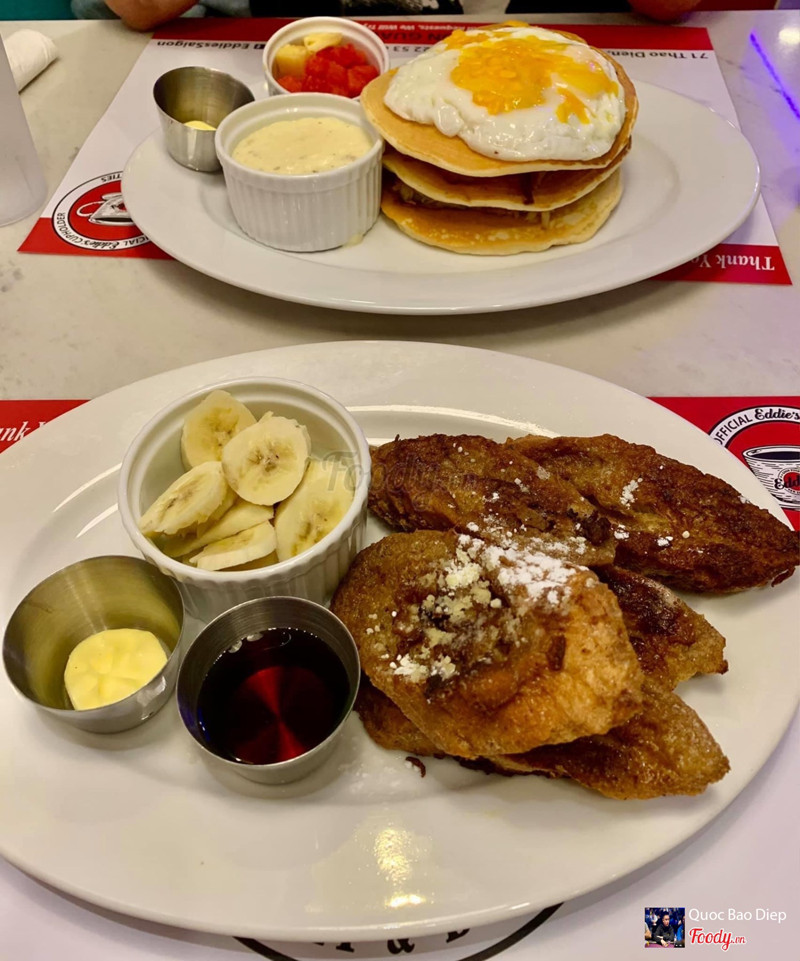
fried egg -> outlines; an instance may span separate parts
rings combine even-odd
[[[479,154],[510,161],[553,160],[590,160],[604,155],[611,147],[625,119],[625,97],[612,63],[588,45],[555,32],[525,25],[511,24],[482,29],[458,30],[413,60],[402,65],[392,79],[384,99],[386,106],[401,118],[434,126],[445,136],[458,137]]]

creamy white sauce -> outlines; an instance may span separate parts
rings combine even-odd
[[[360,126],[332,117],[316,117],[278,121],[260,128],[239,142],[232,153],[233,159],[245,166],[260,171],[291,176],[312,174],[343,167],[367,153],[373,145],[366,132]]]

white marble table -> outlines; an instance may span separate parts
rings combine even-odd
[[[237,352],[295,343],[356,338],[441,340],[521,354],[583,370],[648,395],[783,394],[797,391],[800,377],[796,327],[800,304],[797,288],[649,282],[573,303],[485,317],[375,317],[290,304],[244,292],[206,278],[175,262],[52,257],[16,253],[33,220],[0,229],[0,398],[92,397],[135,380],[174,367]],[[798,763],[797,723],[756,779],[717,820],[694,838],[652,866],[563,907],[547,925],[504,955],[521,961],[533,956],[563,961],[585,954],[606,961],[641,957],[641,942],[629,937],[645,903],[681,903],[707,910],[796,910],[798,833],[795,798]],[[800,210],[797,206],[800,146],[800,12],[697,14],[686,22],[708,27],[743,128],[756,149],[763,168],[765,200],[793,279],[800,284]],[[232,939],[183,932],[123,918],[59,894],[0,860],[0,958],[12,961],[146,961],[239,961],[257,956]],[[29,23],[57,40],[61,58],[22,93],[51,190],[56,186],[147,41],[112,22]],[[791,912],[786,925],[725,924],[749,939],[741,957],[784,958],[796,940]],[[496,15],[502,5],[491,0],[476,0],[467,8],[478,16]],[[748,39],[754,30],[776,73],[772,76]],[[542,21],[592,22],[592,17],[541,17]],[[0,22],[0,34],[8,34],[24,24]],[[486,948],[512,928],[487,934]],[[608,20],[631,24],[637,18],[615,15]],[[466,950],[447,954],[447,960],[468,957]],[[392,957],[383,947],[374,957]]]
[[[0,397],[92,397],[145,376],[193,362],[244,351],[294,343],[372,337],[452,342],[521,354],[580,369],[647,395],[784,394],[796,390],[800,377],[796,332],[792,321],[800,311],[798,288],[650,281],[580,301],[483,317],[379,317],[287,303],[239,290],[206,277],[178,263],[18,254],[16,249],[31,227],[33,219],[0,230]],[[749,40],[754,30],[795,108],[800,101],[800,11],[695,15],[686,22],[708,27],[745,134],[756,148],[763,169],[764,197],[791,274],[800,284],[800,210],[797,205],[800,121]],[[118,22],[68,22],[30,24],[57,39],[61,58],[22,92],[24,103],[52,191],[142,50],[147,38],[124,29]],[[484,19],[503,8],[496,0],[474,0],[470,9]],[[587,22],[591,17],[550,16],[540,20]],[[0,23],[0,33],[8,34],[21,24]],[[616,22],[642,22],[622,15],[608,18]]]

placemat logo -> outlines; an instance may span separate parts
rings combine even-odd
[[[743,408],[726,416],[708,431],[712,439],[739,456],[784,509],[800,511],[800,407],[765,404]],[[786,423],[793,425],[794,429],[787,432]]]
[[[53,229],[60,239],[75,247],[98,252],[106,251],[115,252],[136,247],[149,243],[148,239],[133,222],[126,209],[120,187],[120,171],[94,178],[82,184],[68,193],[58,202],[52,216]]]

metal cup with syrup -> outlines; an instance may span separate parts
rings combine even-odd
[[[205,627],[188,650],[179,672],[176,698],[183,723],[210,764],[260,784],[277,785],[299,780],[317,769],[331,755],[355,703],[360,677],[360,663],[356,645],[346,626],[327,608],[300,597],[274,596],[249,600],[223,613]],[[314,687],[305,688],[300,679],[315,676]],[[214,675],[225,680],[205,693]],[[318,714],[319,724],[309,723],[310,716]],[[297,673],[291,671],[293,649]],[[336,678],[337,683],[326,690],[326,686]]]

